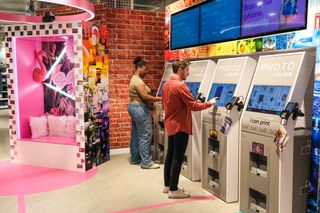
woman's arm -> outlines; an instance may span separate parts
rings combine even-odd
[[[141,85],[136,88],[136,89],[139,96],[144,102],[157,102],[161,100],[161,98],[160,97],[156,97],[148,94],[146,90],[144,85]]]

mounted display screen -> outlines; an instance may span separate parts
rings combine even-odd
[[[195,46],[199,44],[199,9],[200,8],[197,7],[193,8],[171,16],[171,37],[170,35],[171,41],[170,39],[171,45],[171,49],[176,49],[191,46]]]
[[[242,0],[242,25],[241,36],[252,36],[272,33],[297,29],[305,28],[306,24],[306,0],[246,0]]]
[[[197,94],[200,86],[200,82],[185,82],[185,83],[188,87],[191,92],[193,97],[196,97]]]
[[[233,96],[236,86],[236,84],[217,84],[213,83],[211,88],[208,100],[210,100],[215,97],[219,97],[219,99],[215,105],[216,106],[223,107],[228,103],[230,102]]]
[[[170,49],[177,49],[207,44],[211,44],[226,41],[236,40],[258,36],[293,31],[306,28],[307,10],[307,0],[262,0],[208,0],[171,15]]]
[[[162,96],[162,90],[163,86],[166,81],[162,81],[160,85],[159,92],[158,90],[157,96]]]
[[[241,7],[241,1],[236,1],[225,0],[221,1],[210,1],[207,3],[200,6],[200,44],[209,43],[237,38],[240,36],[240,21],[241,13],[240,15]]]
[[[290,90],[290,86],[271,86],[259,85],[255,85],[253,88],[249,101],[247,108],[247,111],[257,112],[264,113],[280,115],[281,111],[285,108],[288,95]]]

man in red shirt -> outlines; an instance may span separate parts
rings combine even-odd
[[[165,113],[165,125],[168,135],[168,148],[164,168],[164,178],[165,186],[163,192],[168,194],[168,198],[185,198],[190,196],[190,194],[181,188],[178,188],[179,177],[184,156],[187,147],[189,135],[192,135],[192,118],[191,111],[199,111],[210,107],[216,103],[216,98],[214,98],[208,102],[202,103],[197,102],[193,97],[187,85],[183,82],[189,74],[189,67],[190,63],[186,60],[178,60],[173,62],[172,66],[174,74],[171,77],[163,86],[162,97],[162,106]]]

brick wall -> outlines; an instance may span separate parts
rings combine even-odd
[[[127,104],[129,100],[128,89],[128,85],[131,77],[134,71],[134,66],[132,62],[135,57],[139,55],[148,62],[148,73],[146,77],[146,82],[152,90],[154,95],[160,83],[164,68],[164,17],[164,13],[112,8],[106,8],[104,4],[95,4],[96,16],[93,22],[106,24],[108,28],[109,42],[109,61],[110,67],[109,71],[110,107],[110,138],[111,148],[123,148],[129,146],[131,125],[131,120],[127,110]],[[74,14],[77,10],[73,11],[67,7],[61,7],[50,10],[56,15]],[[45,11],[38,11],[42,15]]]

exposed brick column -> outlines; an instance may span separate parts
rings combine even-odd
[[[123,148],[129,146],[131,126],[131,120],[127,110],[127,105],[129,100],[128,87],[129,82],[134,70],[132,62],[136,56],[140,56],[148,62],[148,73],[145,81],[152,90],[154,95],[160,83],[164,68],[164,28],[165,22],[164,17],[164,13],[153,12],[113,8],[108,8],[103,4],[95,4],[96,16],[93,22],[95,22],[107,25],[109,38],[108,44],[109,54],[109,73],[110,121],[110,140],[111,148]],[[63,6],[58,8],[50,9],[55,15],[61,15],[74,14],[79,12],[78,10]],[[44,14],[44,9],[37,14]]]

